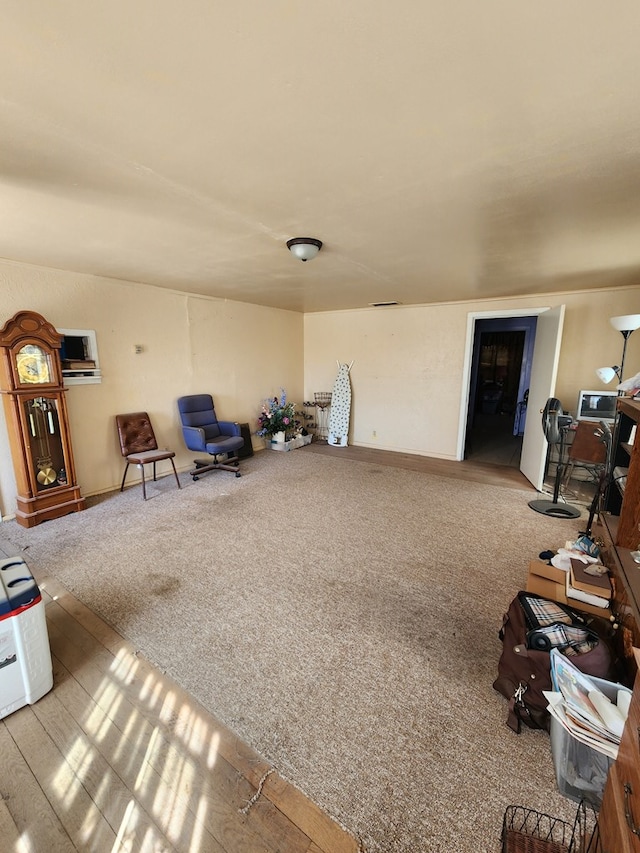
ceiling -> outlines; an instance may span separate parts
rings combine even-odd
[[[640,5],[627,0],[610,5],[597,0],[527,3],[510,0],[405,2],[351,0],[220,2],[201,0],[88,3],[84,0],[9,0],[3,4],[0,37],[0,258],[305,312],[362,307],[381,301],[417,304],[639,284],[640,278]],[[315,236],[325,243],[317,259],[303,264],[286,250],[287,238]]]

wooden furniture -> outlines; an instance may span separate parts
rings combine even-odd
[[[612,473],[598,524],[594,526],[593,535],[602,541],[602,560],[610,569],[613,587],[612,616],[617,649],[623,661],[629,682],[634,684],[632,702],[616,761],[610,769],[599,816],[602,853],[640,853],[640,568],[631,555],[640,543],[640,436],[636,443],[633,439],[640,416],[640,402],[622,397],[617,402],[617,415],[612,442],[611,459]]]
[[[628,686],[632,686],[637,666],[633,649],[640,647],[640,566],[632,559],[630,550],[615,545],[619,518],[601,512],[598,523],[593,526],[592,536],[600,544],[602,561],[610,570],[612,586],[611,612],[616,649],[624,665],[627,676],[625,680]]]
[[[32,311],[21,311],[10,319],[0,330],[0,392],[2,396],[18,492],[17,499],[16,519],[22,526],[31,527],[41,522],[84,509],[84,503],[76,479],[59,353],[62,337],[44,317]]]
[[[602,546],[602,559],[611,571],[613,589],[612,614],[615,643],[627,676],[626,682],[634,687],[631,706],[616,760],[609,771],[598,820],[600,831],[599,853],[640,853],[640,837],[634,830],[640,831],[640,672],[638,668],[640,661],[640,566],[633,561],[629,549],[614,545],[619,536],[619,517],[602,512],[599,522],[593,529],[593,534]]]
[[[611,515],[619,516],[615,544],[631,550],[636,550],[640,544],[640,435],[637,443],[629,443],[640,420],[640,402],[622,396],[617,403],[618,412],[612,442],[612,476],[606,493],[605,508]]]
[[[637,673],[628,717],[623,733],[617,757],[609,772],[598,820],[600,832],[600,848],[603,853],[640,853],[640,672]],[[640,661],[640,651],[636,650],[636,666]]]

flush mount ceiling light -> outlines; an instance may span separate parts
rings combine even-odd
[[[322,246],[322,241],[315,238],[303,237],[289,239],[286,244],[288,248],[294,256],[305,262],[314,258],[318,253]]]

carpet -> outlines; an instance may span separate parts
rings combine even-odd
[[[195,482],[183,473],[179,492],[171,476],[150,485],[148,502],[143,502],[139,486],[87,500],[87,510],[25,530],[12,521],[0,526],[4,550],[23,555],[29,565],[55,577],[256,750],[284,776],[362,840],[369,853],[432,851],[497,851],[504,809],[513,802],[571,820],[576,806],[557,793],[548,734],[525,729],[519,737],[506,728],[506,701],[492,689],[501,647],[497,633],[509,601],[525,583],[529,559],[576,536],[578,523],[541,516],[526,505],[536,493],[312,454],[302,449],[287,453],[262,452],[242,462],[242,478],[216,471]]]

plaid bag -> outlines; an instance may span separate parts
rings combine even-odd
[[[530,593],[519,593],[520,602],[523,609],[528,630],[526,635],[528,648],[546,651],[557,648],[568,656],[583,654],[592,650],[599,642],[598,635],[587,627],[587,619],[566,606]]]

